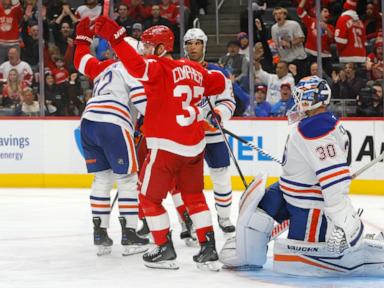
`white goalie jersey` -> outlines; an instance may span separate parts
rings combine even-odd
[[[348,139],[346,132],[338,120],[331,113],[325,112],[302,120],[292,128],[285,149],[283,161],[283,171],[279,181],[280,187],[283,192],[285,200],[292,205],[302,208],[315,208],[322,209],[325,202],[327,206],[336,205],[335,201],[348,194],[351,180],[349,167],[347,163]]]

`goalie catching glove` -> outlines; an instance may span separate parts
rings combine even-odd
[[[126,30],[125,28],[120,26],[114,21],[108,18],[108,17],[101,16],[96,19],[95,26],[95,33],[99,36],[109,41],[111,45],[112,46],[116,45],[122,41],[123,41],[126,36]]]

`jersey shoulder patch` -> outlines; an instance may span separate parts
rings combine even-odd
[[[336,126],[339,121],[332,113],[328,112],[324,112],[308,118],[301,120],[298,126],[298,130],[301,136],[306,139],[316,139],[321,138],[327,135],[334,130]]]

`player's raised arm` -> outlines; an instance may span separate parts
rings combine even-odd
[[[75,42],[76,46],[74,58],[74,65],[77,70],[81,73],[93,79],[99,75],[106,67],[115,62],[112,58],[104,61],[100,61],[90,53],[90,47],[94,34],[90,27],[90,20],[87,16],[79,22],[76,28],[76,37]]]
[[[147,63],[126,41],[123,41],[126,35],[126,31],[124,27],[119,26],[116,22],[104,16],[101,16],[96,19],[95,28],[95,33],[99,36],[103,38],[108,40],[119,58],[122,62],[129,73],[131,75],[136,78],[141,79],[145,76],[148,68]]]

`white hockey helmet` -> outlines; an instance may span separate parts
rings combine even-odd
[[[205,57],[206,47],[208,39],[207,35],[206,35],[202,29],[198,28],[192,28],[188,30],[187,31],[183,38],[184,48],[184,52],[187,57],[188,57],[188,54],[186,48],[186,43],[191,40],[201,40],[203,43],[203,60]]]
[[[331,90],[327,82],[323,79],[317,76],[309,76],[301,79],[297,84],[292,94],[298,111],[303,112],[315,109],[323,105],[327,105],[330,103],[331,95]]]
[[[135,49],[138,54],[143,55],[143,43],[132,37],[128,36],[126,37],[124,37],[124,41],[128,43],[131,47]]]

